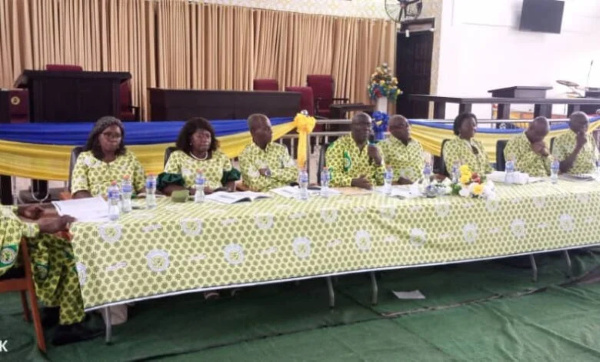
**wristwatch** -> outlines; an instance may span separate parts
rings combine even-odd
[[[271,177],[271,171],[268,167],[265,172],[265,177]]]

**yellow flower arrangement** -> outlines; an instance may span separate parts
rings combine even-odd
[[[367,87],[368,92],[371,99],[376,99],[381,97],[385,97],[391,100],[395,100],[402,92],[398,87],[398,82],[396,77],[392,77],[389,70],[388,65],[385,63],[377,67],[375,72],[371,74],[371,78]]]
[[[452,185],[452,193],[464,197],[472,197],[495,198],[494,184],[491,181],[487,183],[476,173],[472,172],[468,165],[462,165],[459,169],[460,176],[459,177],[458,182]]]

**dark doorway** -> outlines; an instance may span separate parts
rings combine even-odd
[[[406,95],[413,94],[430,94],[431,72],[434,32],[427,29],[434,29],[434,19],[417,19],[419,31],[411,31],[412,21],[403,23],[401,31],[397,33],[396,75],[398,80],[399,86],[403,93],[397,100],[397,112],[404,115],[409,118],[428,118],[429,114],[428,110],[430,106],[425,102],[409,102]],[[409,37],[406,36],[406,29],[409,29]]]

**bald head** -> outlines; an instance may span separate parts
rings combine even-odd
[[[576,133],[584,132],[588,132],[587,131],[589,124],[589,119],[587,115],[583,112],[578,111],[571,114],[569,118],[569,126],[572,131]]]
[[[357,145],[364,145],[368,140],[369,136],[372,132],[371,128],[372,126],[372,121],[371,117],[367,114],[363,112],[358,112],[352,117],[351,124],[351,134],[353,138]]]
[[[392,115],[389,120],[389,130],[393,137],[397,138],[404,143],[407,144],[410,139],[410,126],[408,120],[404,116],[400,115]]]
[[[269,119],[266,115],[262,114],[253,114],[248,117],[247,123],[254,143],[261,148],[265,149],[268,144],[272,141],[272,133],[271,124]]]
[[[549,132],[549,123],[546,117],[541,116],[535,118],[529,125],[527,132],[527,136],[531,143],[535,143],[543,141],[543,140]]]

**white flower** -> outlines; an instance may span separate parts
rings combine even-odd
[[[463,197],[469,197],[471,193],[469,189],[463,186],[459,192],[459,195]]]

